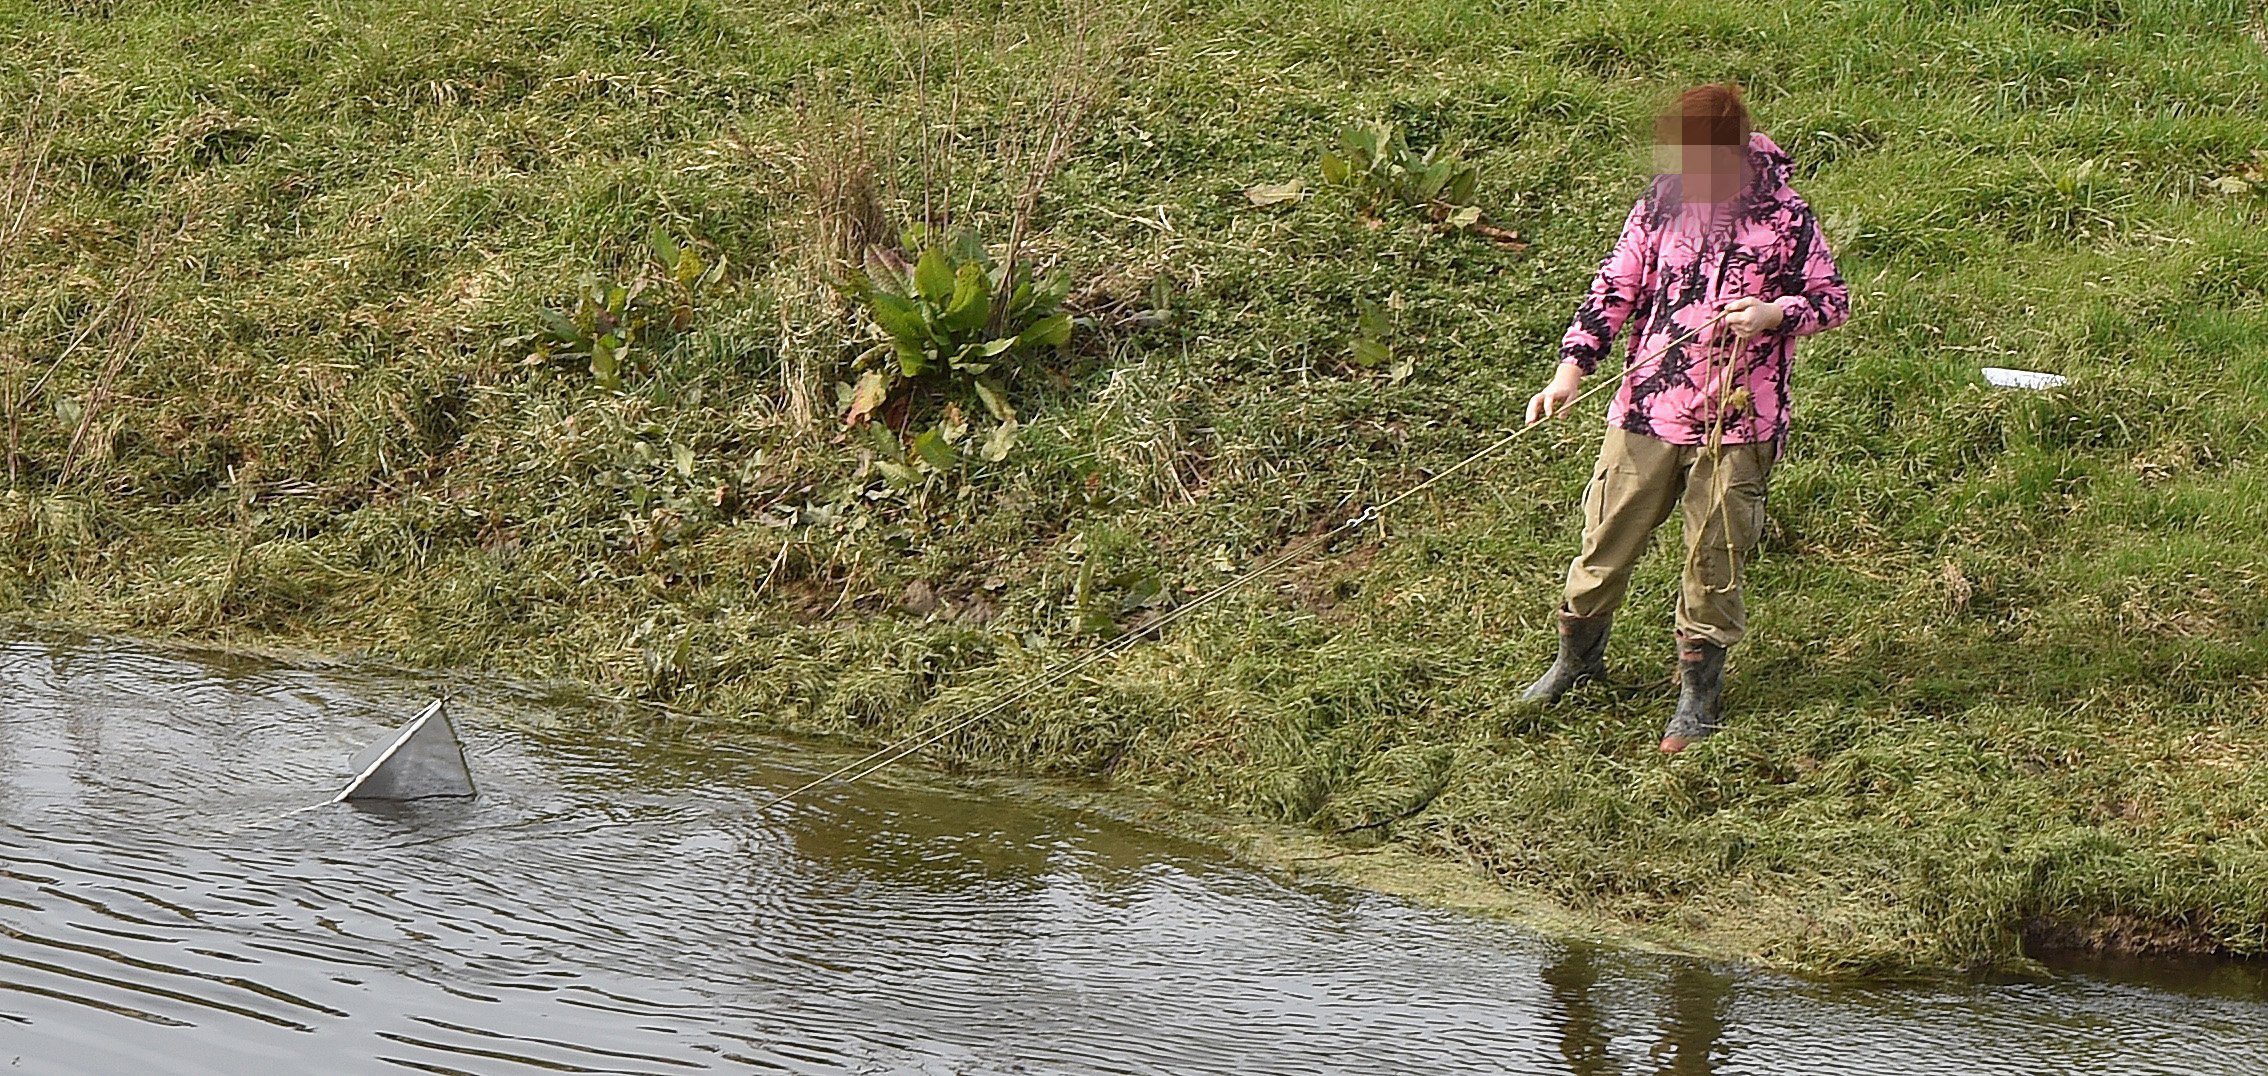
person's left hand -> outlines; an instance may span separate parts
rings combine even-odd
[[[1744,340],[1780,327],[1785,318],[1785,312],[1778,304],[1752,296],[1733,299],[1723,307],[1725,324]]]

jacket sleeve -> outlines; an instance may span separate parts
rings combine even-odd
[[[1848,321],[1851,311],[1847,286],[1837,267],[1816,216],[1806,205],[1798,215],[1794,254],[1790,266],[1794,279],[1786,282],[1782,296],[1775,301],[1786,315],[1779,331],[1791,336],[1806,336],[1841,326]]]
[[[1653,194],[1650,190],[1633,208],[1612,251],[1602,263],[1563,338],[1560,349],[1560,362],[1576,364],[1586,375],[1594,371],[1610,349],[1613,340],[1644,297],[1658,239],[1652,217]]]

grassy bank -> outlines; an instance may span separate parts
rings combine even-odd
[[[1742,938],[1762,961],[1866,973],[2003,963],[2043,943],[2268,951],[2268,591],[2268,176],[2268,26],[2241,0],[1860,0],[1823,4],[1167,3],[1068,41],[1060,8],[968,4],[918,26],[898,2],[336,0],[326,4],[0,2],[0,89],[12,118],[0,301],[9,491],[0,498],[0,606],[17,617],[565,677],[764,727],[878,742],[925,727],[1488,443],[1547,374],[1564,317],[1643,179],[1630,139],[1663,87],[1726,76],[1744,82],[1838,246],[1859,314],[1799,355],[1796,437],[1774,487],[1749,643],[1730,674],[1735,729],[1671,763],[1651,746],[1670,705],[1672,551],[1647,561],[1612,656],[1620,681],[1538,714],[1509,701],[1541,664],[1598,414],[1554,425],[1389,521],[1386,541],[1354,542],[930,753],[978,768],[1108,778],[1203,805],[1469,860],[1521,890],[1643,924]],[[1033,206],[1029,248],[1071,274],[1081,325],[1065,355],[1035,355],[1009,389],[1022,429],[1012,452],[891,479],[889,449],[838,421],[859,325],[822,280],[842,187],[876,160],[880,208],[902,221],[927,185],[905,146],[944,138],[968,224],[1005,243],[1023,172],[999,165],[1057,72],[1098,43],[1112,81]],[[1316,169],[1342,125],[1385,118],[1479,166],[1478,203],[1526,247],[1442,231],[1407,213],[1369,222]],[[585,281],[649,273],[657,228],[724,268],[685,295],[684,329],[637,350],[614,387],[532,339]],[[2051,395],[1987,391],[1980,364],[2059,370],[2074,384]],[[1381,308],[1390,364],[1350,362],[1365,303]],[[1245,190],[1300,178],[1304,198],[1262,207]]]

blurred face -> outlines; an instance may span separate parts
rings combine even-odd
[[[1724,143],[1728,137],[1738,137],[1710,121],[1690,119],[1671,114],[1657,120],[1654,154],[1657,174],[1680,174],[1683,195],[1689,202],[1722,203],[1737,195],[1746,181],[1747,160],[1744,147]]]

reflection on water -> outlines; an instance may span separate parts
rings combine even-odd
[[[1670,1060],[1664,1071],[1682,1076],[1698,1076],[1712,1071],[1712,1053],[1724,1027],[1724,1015],[1731,984],[1730,977],[1699,963],[1682,963],[1671,967],[1663,1045]]]
[[[1364,894],[1287,885],[1197,848],[1071,811],[932,791],[859,785],[762,814],[755,805],[822,763],[689,741],[680,726],[631,737],[598,733],[585,717],[488,692],[465,697],[457,712],[483,793],[478,800],[294,811],[336,787],[349,754],[424,701],[413,684],[345,673],[197,663],[126,648],[0,647],[0,1073],[461,1072],[1148,1073],[2224,1073],[2268,1071],[2267,996],[2255,974],[2219,965],[2173,992],[2115,975],[2083,975],[2047,983],[1865,990],[1553,942]]]
[[[1555,1017],[1560,1029],[1560,1053],[1569,1071],[1576,1076],[1599,1076],[1612,1070],[1609,1054],[1609,1043],[1600,1014],[1593,1004],[1592,994],[1598,975],[1594,951],[1587,948],[1571,948],[1563,951],[1544,965],[1540,976],[1556,1009]]]
[[[1729,973],[1698,961],[1665,962],[1666,974],[1659,998],[1660,1020],[1643,1066],[1617,1060],[1610,1034],[1612,1015],[1600,1009],[1595,997],[1603,964],[1610,973],[1625,973],[1628,964],[1590,947],[1563,947],[1544,961],[1540,973],[1558,1029],[1561,1070],[1575,1076],[1601,1076],[1625,1072],[1650,1072],[1686,1076],[1734,1070],[1718,1066],[1716,1059],[1725,1027],[1725,1010],[1735,982]]]

